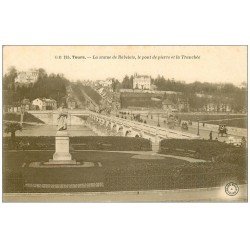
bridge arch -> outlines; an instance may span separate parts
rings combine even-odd
[[[124,131],[125,137],[131,137],[131,131],[132,130],[128,129]]]
[[[124,130],[123,126],[117,125],[116,130],[117,128],[117,134],[120,136],[124,136]]]
[[[112,130],[117,133],[118,133],[119,129],[119,128],[118,124],[113,124],[111,130]]]

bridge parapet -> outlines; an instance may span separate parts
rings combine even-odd
[[[101,118],[106,121],[106,124],[109,123],[112,125],[111,129],[114,125],[115,124],[119,126],[119,127],[123,127],[125,131],[124,133],[126,136],[126,131],[131,131],[130,135],[135,135],[139,134],[140,136],[147,137],[155,137],[165,139],[165,138],[194,139],[199,139],[200,137],[189,133],[173,130],[166,128],[162,128],[155,126],[140,123],[136,121],[132,121],[121,118],[110,116],[108,116],[92,112],[91,112],[90,116],[96,119],[97,117]]]

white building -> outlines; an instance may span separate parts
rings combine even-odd
[[[32,105],[40,107],[39,108],[39,110],[52,110],[57,108],[57,104],[55,100],[51,99],[41,98],[43,99],[39,98],[37,98],[32,101]]]
[[[27,71],[22,71],[17,73],[17,77],[15,79],[15,83],[22,84],[20,85],[34,83],[37,81],[38,77],[38,71],[36,70],[31,70]]]
[[[43,110],[44,103],[42,99],[38,98],[37,98],[32,101],[32,105],[40,107],[39,108],[39,110]]]
[[[222,103],[218,104],[214,103],[209,103],[205,105],[204,105],[203,109],[208,112],[230,112],[232,111],[232,107],[228,104]]]
[[[150,90],[151,86],[151,77],[146,75],[141,75],[135,74],[133,80],[133,89],[139,89],[146,90]]]

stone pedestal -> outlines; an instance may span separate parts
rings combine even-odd
[[[82,192],[86,190],[102,190],[104,186],[104,182],[105,178],[104,171],[100,162],[78,162],[74,160],[69,152],[69,136],[67,131],[57,131],[55,139],[55,152],[52,159],[47,162],[32,162],[28,164],[23,164],[24,188],[30,192],[76,192]]]
[[[72,159],[72,157],[70,153],[69,152],[69,139],[68,132],[66,131],[57,131],[55,141],[55,152],[53,156],[53,161],[69,161],[69,163]]]

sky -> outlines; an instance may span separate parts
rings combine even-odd
[[[247,46],[3,46],[3,72],[6,73],[9,67],[14,66],[20,71],[24,71],[33,68],[43,68],[49,73],[63,73],[70,81],[83,80],[103,80],[109,77],[113,77],[119,80],[123,79],[125,75],[132,75],[135,73],[149,75],[154,78],[161,74],[166,78],[174,79],[190,83],[195,81],[217,83],[232,83],[240,87],[243,82],[247,82]]]

